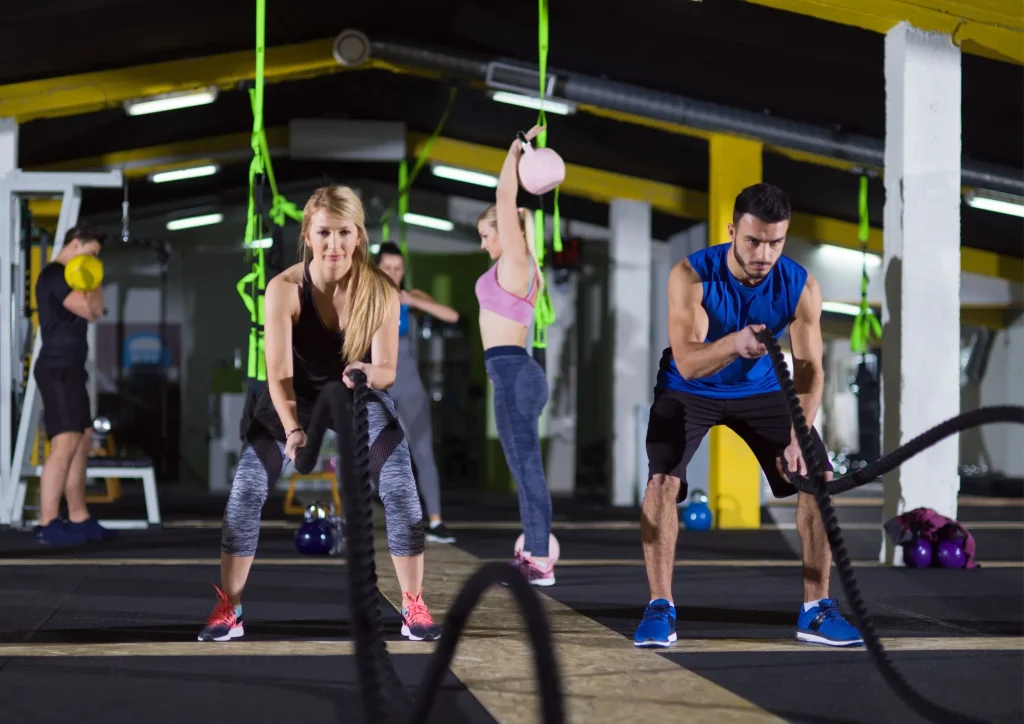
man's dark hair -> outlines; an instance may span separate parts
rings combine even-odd
[[[403,256],[401,249],[396,243],[388,241],[390,242],[382,242],[379,247],[376,257],[377,261],[379,262],[382,256],[388,254]]]
[[[733,215],[733,224],[737,224],[744,214],[749,214],[766,223],[775,223],[791,219],[791,206],[788,194],[780,188],[772,184],[760,183],[745,188],[736,198]]]
[[[94,240],[102,247],[108,237],[95,226],[86,222],[82,222],[70,229],[65,235],[63,244],[68,245],[72,240],[77,239],[84,244]]]

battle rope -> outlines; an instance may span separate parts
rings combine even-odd
[[[970,724],[980,721],[937,705],[915,691],[893,665],[877,634],[859,588],[831,499],[830,494],[855,488],[900,465],[906,460],[951,434],[972,427],[993,422],[1014,422],[1024,424],[1024,407],[1000,407],[984,408],[958,416],[939,425],[860,471],[827,486],[823,483],[824,461],[818,460],[810,432],[780,347],[769,330],[764,330],[757,336],[768,351],[777,378],[788,403],[792,422],[810,478],[802,480],[790,475],[798,490],[815,495],[843,587],[867,648],[886,683],[910,708],[930,721],[943,723]]]
[[[541,695],[543,723],[560,724],[564,721],[563,694],[547,616],[538,594],[519,572],[510,565],[498,562],[483,566],[466,582],[452,605],[442,629],[442,637],[434,653],[414,707],[394,670],[383,637],[375,562],[367,405],[372,396],[363,373],[357,369],[348,373],[355,385],[354,393],[335,380],[324,387],[316,403],[307,430],[307,444],[298,451],[295,468],[301,473],[308,473],[315,466],[327,427],[337,431],[339,456],[337,474],[344,505],[352,626],[366,722],[424,724],[430,711],[470,615],[487,587],[504,583],[515,597],[526,623],[535,656],[535,668]]]

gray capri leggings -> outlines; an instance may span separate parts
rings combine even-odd
[[[371,473],[384,506],[389,550],[394,556],[411,556],[423,553],[425,546],[421,507],[412,470],[408,444],[397,421],[393,402],[386,392],[372,391],[368,406]],[[280,476],[285,460],[283,442],[266,433],[252,435],[244,445],[236,470],[223,520],[222,551],[233,556],[244,557],[256,555],[262,509],[269,493],[269,485]]]

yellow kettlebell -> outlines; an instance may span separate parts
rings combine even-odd
[[[64,276],[67,283],[73,290],[88,292],[97,289],[102,282],[104,274],[102,262],[96,257],[90,254],[81,254],[74,257],[67,263]]]

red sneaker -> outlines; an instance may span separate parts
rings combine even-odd
[[[198,641],[211,641],[224,642],[244,636],[243,620],[241,615],[236,615],[234,606],[223,591],[214,585],[217,596],[217,603],[198,637]]]
[[[526,578],[531,585],[540,586],[550,586],[555,585],[554,564],[550,563],[545,567],[541,567],[532,559],[525,556],[521,552],[516,554],[516,558],[512,561],[512,565],[518,569]]]
[[[407,593],[403,593],[403,600],[408,604],[402,611],[403,624],[401,634],[414,641],[420,641],[424,640],[431,641],[441,639],[441,629],[433,620],[426,605],[422,600],[422,589],[416,597]]]

